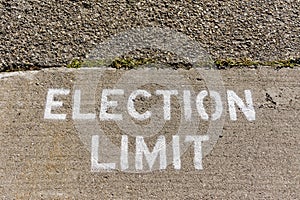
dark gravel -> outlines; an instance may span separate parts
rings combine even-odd
[[[257,60],[269,60],[284,59],[300,56],[300,0],[278,0],[250,1],[246,0],[220,1],[203,0],[199,1],[138,1],[133,0],[123,1],[80,1],[74,0],[50,1],[28,0],[0,0],[0,69],[4,70],[13,67],[27,67],[32,65],[42,67],[63,66],[75,58],[82,58],[98,44],[113,34],[135,27],[153,26],[160,27],[168,27],[182,32],[199,41],[215,59],[232,57],[236,58],[247,57]]]

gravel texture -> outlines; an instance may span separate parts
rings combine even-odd
[[[248,57],[255,60],[269,60],[284,59],[300,56],[300,0],[277,0],[271,1],[267,0],[261,1],[256,0],[252,1],[245,0],[241,1],[212,1],[208,0],[198,1],[137,1],[133,0],[121,1],[88,1],[66,0],[59,1],[31,0],[0,0],[0,69],[4,70],[13,67],[37,66],[41,67],[64,66],[75,58],[83,58],[102,41],[114,34],[136,27],[168,27],[186,34],[200,42],[207,51],[212,55],[214,59],[231,57],[236,58]]]

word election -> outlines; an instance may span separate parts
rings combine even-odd
[[[172,108],[174,97],[181,103],[182,120],[189,121],[201,119],[215,121],[221,118],[224,111],[223,107],[227,102],[230,120],[236,121],[238,109],[249,122],[255,120],[255,112],[253,104],[252,95],[250,90],[244,90],[244,97],[238,96],[236,92],[229,90],[226,91],[226,100],[224,103],[219,92],[203,90],[195,95],[189,90],[157,90],[150,92],[142,89],[134,90],[127,94],[123,89],[103,89],[102,93],[99,97],[100,102],[93,99],[87,104],[85,104],[89,96],[84,96],[78,88],[72,95],[72,110],[70,118],[75,121],[78,120],[99,120],[105,123],[105,121],[126,121],[124,114],[129,115],[132,119],[140,121],[151,119],[155,112],[160,111],[161,120],[169,121],[172,120],[172,109],[179,109],[177,108]],[[181,169],[182,146],[193,144],[194,156],[194,166],[195,170],[203,170],[202,161],[203,143],[208,144],[210,139],[210,135],[193,135],[174,133],[171,138],[170,145],[166,144],[166,137],[162,135],[155,136],[157,139],[152,151],[150,151],[142,135],[142,133],[134,136],[135,142],[135,153],[129,152],[129,144],[133,144],[129,140],[128,135],[122,134],[119,151],[111,153],[114,155],[118,154],[120,162],[118,166],[115,162],[106,162],[100,161],[99,156],[100,148],[106,148],[107,142],[102,136],[91,133],[91,146],[90,150],[91,154],[91,172],[108,171],[118,169],[122,171],[127,171],[133,168],[138,172],[142,172],[146,170],[153,170],[155,163],[160,166],[156,168],[162,170],[166,169],[168,162],[172,162],[174,170]],[[49,120],[66,120],[67,114],[57,108],[64,107],[63,97],[69,96],[72,90],[60,88],[58,89],[49,89],[47,94],[44,113],[44,119]],[[156,100],[154,105],[144,107],[137,103],[139,101],[146,101],[154,95],[161,98]],[[84,112],[82,108],[87,108],[87,106],[94,106],[99,113],[93,112]],[[212,113],[209,112],[205,103],[208,97],[212,103]],[[192,116],[199,116],[199,119],[193,119]],[[99,103],[99,105],[95,105],[92,100]],[[162,109],[154,110],[154,106]],[[120,112],[120,107],[126,108]],[[93,131],[101,127],[94,127]],[[172,155],[170,159],[167,155]],[[143,109],[138,108],[143,107]]]
[[[227,90],[227,99],[230,117],[233,121],[237,120],[237,116],[236,105],[243,112],[247,120],[251,121],[255,120],[255,112],[252,99],[251,90],[244,90],[246,105],[243,101],[233,90]],[[124,90],[120,89],[103,89],[101,97],[100,113],[99,117],[101,121],[105,121],[109,120],[118,121],[123,119],[122,113],[110,113],[108,111],[118,106],[118,101],[109,100],[109,97],[116,96],[124,96]],[[221,117],[223,110],[223,105],[221,95],[215,91],[208,91],[204,90],[199,92],[196,98],[196,106],[199,116],[204,120],[208,120],[209,116],[205,109],[204,100],[209,94],[210,98],[214,99],[215,105],[215,112],[211,116],[211,120],[216,120]],[[53,109],[63,106],[63,101],[55,101],[55,97],[61,95],[70,95],[70,89],[49,89],[48,91],[44,115],[44,119],[62,120],[66,120],[66,114],[60,113],[52,113]],[[137,97],[151,98],[152,94],[145,90],[133,90],[128,98],[127,105],[128,114],[136,120],[145,120],[151,117],[152,112],[148,110],[143,113],[138,112],[135,107],[134,103]],[[72,119],[75,120],[92,120],[96,118],[96,113],[80,113],[81,101],[81,90],[74,90],[73,102]],[[154,94],[163,96],[162,107],[164,120],[171,120],[171,96],[176,96],[180,93],[176,90],[156,90]],[[191,93],[189,90],[182,90],[185,120],[190,121],[192,116]]]

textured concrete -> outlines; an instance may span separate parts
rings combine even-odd
[[[45,99],[49,88],[66,88],[72,91],[77,71],[64,69],[8,74],[3,73],[0,82],[0,107],[0,160],[0,199],[151,199],[300,199],[300,173],[299,119],[300,104],[299,69],[286,69],[276,70],[266,67],[261,67],[257,69],[233,69],[220,71],[226,89],[235,90],[241,97],[244,90],[249,88],[252,92],[254,105],[256,113],[256,120],[251,122],[247,121],[243,114],[239,111],[237,121],[232,121],[227,114],[222,134],[212,152],[203,159],[204,170],[198,172],[188,168],[192,164],[193,152],[187,151],[183,160],[183,170],[177,171],[169,167],[164,171],[156,171],[149,173],[125,173],[120,171],[96,173],[90,171],[90,153],[79,138],[73,121],[70,117],[72,96],[58,98],[66,103],[56,113],[65,112],[69,116],[65,121],[44,120]],[[104,124],[112,135],[111,139],[115,141],[114,126]],[[99,87],[109,83],[110,79],[100,79]],[[123,73],[124,71],[118,70],[111,74]]]

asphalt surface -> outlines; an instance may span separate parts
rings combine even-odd
[[[136,27],[167,27],[186,34],[198,41],[215,59],[222,58],[241,58],[245,57],[257,60],[273,60],[300,57],[300,0],[250,1],[167,1],[97,1],[93,0],[89,1],[66,0],[58,1],[44,1],[33,0],[23,1],[15,0],[11,1],[1,0],[0,9],[0,67],[1,71],[15,67],[21,68],[28,66],[48,67],[57,66],[64,66],[75,58],[83,58],[102,41],[114,34]]]

